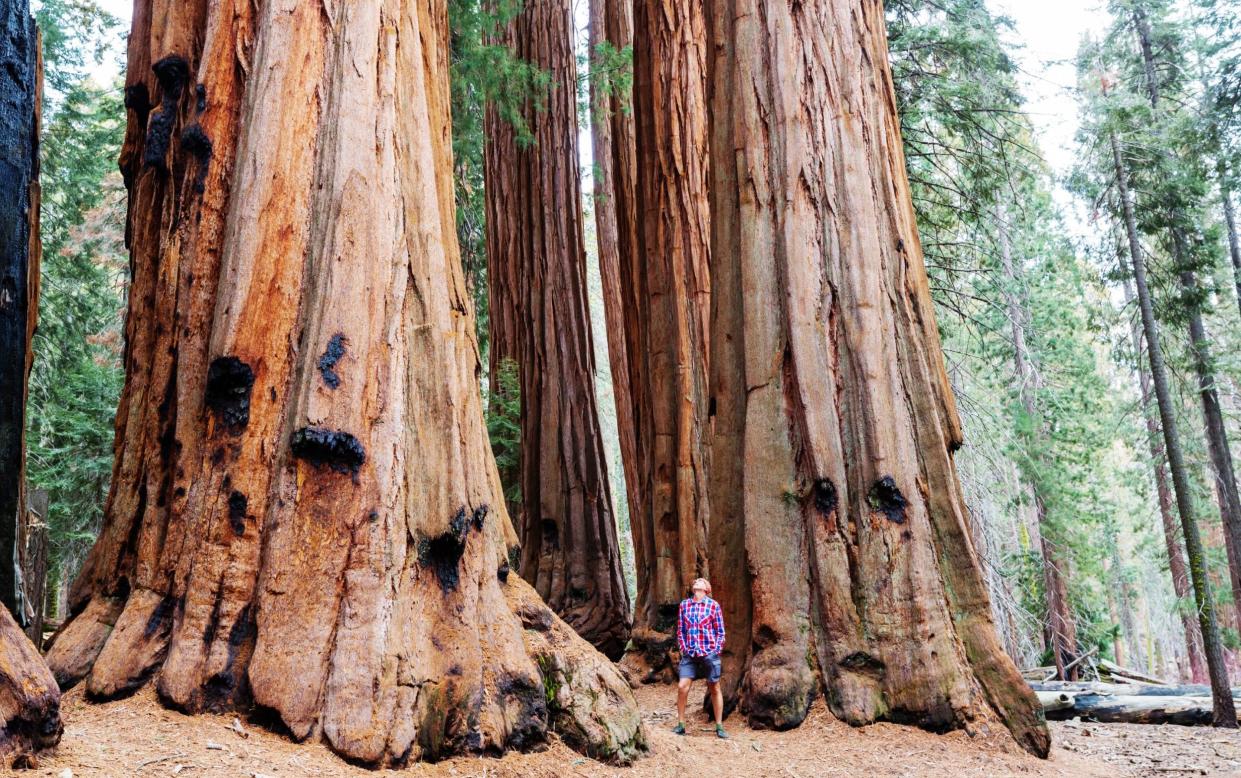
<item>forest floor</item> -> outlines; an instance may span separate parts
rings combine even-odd
[[[432,765],[414,765],[403,771],[371,771],[347,765],[321,744],[295,744],[279,735],[218,715],[186,716],[162,707],[149,688],[125,700],[98,705],[85,702],[79,689],[70,690],[61,703],[67,727],[59,749],[23,775],[31,777],[151,776],[271,778],[393,776],[413,778],[628,778],[769,776],[783,778],[919,776],[1092,776],[1114,778],[1122,776],[1241,775],[1241,733],[1204,728],[1052,722],[1054,745],[1050,760],[1040,760],[1023,753],[1004,732],[988,726],[971,736],[961,731],[940,736],[905,726],[882,724],[854,729],[834,719],[820,701],[802,728],[782,733],[749,730],[736,717],[728,722],[731,740],[718,740],[704,722],[695,723],[687,737],[672,735],[675,692],[669,687],[646,687],[637,692],[651,740],[651,754],[630,768],[613,768],[585,759],[557,741],[541,752],[494,758],[458,758]]]

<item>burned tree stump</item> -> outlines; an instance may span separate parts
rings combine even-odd
[[[38,140],[41,91],[41,66],[38,34],[26,0],[17,0],[0,5],[0,603],[19,620],[23,620],[17,571],[12,561],[17,557],[18,527],[24,520],[25,439],[25,411],[28,378],[32,360],[31,343],[36,322],[41,246],[39,236],[39,161]]]

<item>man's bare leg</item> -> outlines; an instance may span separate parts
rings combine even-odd
[[[722,726],[723,706],[722,692],[719,682],[708,682],[709,692],[710,693],[716,726]]]
[[[676,727],[674,731],[680,735],[685,735],[685,704],[690,700],[690,685],[695,680],[688,677],[684,677],[676,682]]]

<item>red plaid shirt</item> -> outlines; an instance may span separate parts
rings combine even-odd
[[[720,653],[725,641],[725,632],[723,615],[719,603],[709,597],[705,597],[700,601],[690,598],[681,601],[679,609],[677,635],[679,649],[684,656],[697,657]]]

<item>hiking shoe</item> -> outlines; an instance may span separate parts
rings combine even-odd
[[[672,730],[674,734],[683,736],[687,733],[683,722],[678,722],[676,726]]]
[[[725,730],[721,725],[716,725],[716,729],[715,729],[717,737],[721,739],[729,739],[729,736]]]

